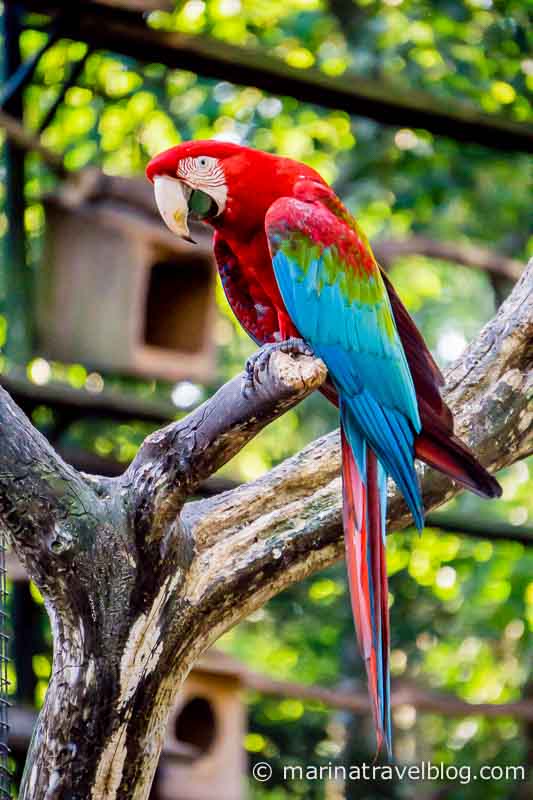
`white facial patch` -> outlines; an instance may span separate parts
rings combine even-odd
[[[211,197],[216,204],[218,209],[217,215],[221,214],[225,208],[227,197],[227,186],[224,171],[218,159],[213,157],[205,156],[183,158],[179,163],[177,171],[177,177],[183,180],[190,187],[204,192]]]

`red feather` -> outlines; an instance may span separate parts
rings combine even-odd
[[[346,436],[341,428],[342,471],[343,481],[343,523],[347,571],[352,610],[359,647],[365,665],[377,738],[377,753],[385,743],[389,756],[391,755],[391,743],[388,722],[390,718],[390,701],[388,681],[389,669],[390,634],[388,600],[388,583],[385,550],[377,475],[377,458],[371,450],[367,448],[367,469],[364,482],[360,474]]]

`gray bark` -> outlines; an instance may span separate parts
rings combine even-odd
[[[285,587],[342,556],[338,433],[325,436],[257,481],[206,500],[184,503],[198,485],[242,448],[264,426],[319,386],[325,377],[325,367],[318,359],[272,354],[262,381],[245,401],[242,396],[240,375],[184,420],[149,436],[123,477],[94,479],[67,466],[21,413],[6,393],[0,389],[0,522],[9,530],[16,552],[42,592],[52,624],[54,643],[53,675],[32,741],[20,796],[26,800],[82,799],[143,800],[147,797],[160,753],[167,717],[176,694],[195,659],[227,629]],[[456,415],[457,430],[490,470],[498,470],[533,451],[533,291],[533,269],[531,265],[497,315],[447,374],[446,397]],[[434,508],[459,490],[449,479],[423,467],[420,471],[426,508]],[[409,525],[409,514],[391,486],[389,524],[396,529]]]

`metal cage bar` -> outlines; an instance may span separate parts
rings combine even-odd
[[[8,600],[7,583],[6,556],[7,537],[4,527],[0,525],[0,800],[8,800],[11,796],[11,774],[9,764],[9,757],[8,736],[9,732],[8,713],[10,704],[8,700],[9,683],[8,676],[8,647],[9,643],[7,605]]]

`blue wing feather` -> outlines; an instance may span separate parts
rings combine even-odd
[[[296,260],[281,250],[278,239],[277,248],[273,253],[273,267],[281,294],[291,319],[304,338],[324,361],[342,399],[343,414],[347,428],[347,434],[361,473],[365,474],[363,459],[364,447],[359,447],[354,428],[373,449],[387,473],[391,475],[404,495],[419,528],[423,527],[423,508],[414,462],[414,439],[421,426],[414,386],[398,335],[388,340],[379,323],[378,311],[369,305],[348,300],[343,293],[339,280],[333,282],[324,262],[324,254],[312,261],[305,271]],[[389,304],[385,292],[382,303]]]

